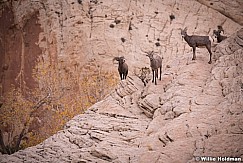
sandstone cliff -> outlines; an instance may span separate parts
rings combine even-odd
[[[25,0],[20,3],[16,12],[17,22],[21,23],[30,17],[36,20],[38,16],[38,40],[35,45],[42,49],[39,55],[49,62],[60,62],[64,60],[67,68],[74,72],[76,63],[81,67],[87,62],[95,60],[115,72],[116,68],[111,61],[113,56],[124,55],[129,65],[129,76],[127,80],[123,81],[103,100],[93,105],[83,115],[78,115],[68,122],[63,130],[52,136],[40,144],[26,149],[9,156],[4,154],[0,156],[0,162],[140,162],[194,162],[196,156],[211,156],[216,157],[221,156],[242,157],[243,127],[243,114],[242,110],[243,92],[243,31],[240,18],[232,20],[217,11],[192,0],[174,1],[88,1],[47,1],[39,3]],[[217,25],[223,26],[228,39],[213,47],[213,63],[208,65],[209,55],[206,49],[197,49],[197,60],[193,61],[191,49],[180,37],[180,28],[188,27],[188,34],[210,35]],[[157,86],[149,82],[146,88],[136,74],[136,70],[145,66],[149,67],[149,61],[143,51],[155,50],[163,57],[163,75]],[[172,13],[176,19],[169,19]],[[38,13],[33,17],[28,13]]]

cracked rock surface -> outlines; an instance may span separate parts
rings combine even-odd
[[[230,18],[236,22],[237,22],[242,25],[243,25],[243,21],[242,16],[243,9],[242,4],[243,6],[243,1],[239,0],[232,1],[222,0],[197,0],[198,2],[218,11],[224,15]]]
[[[161,80],[157,86],[150,83],[147,87],[144,87],[142,82],[136,77],[130,77],[125,81],[121,81],[116,90],[104,99],[91,107],[85,114],[77,116],[67,123],[64,129],[38,145],[18,152],[10,156],[4,155],[0,156],[1,162],[145,162],[194,162],[194,156],[227,156],[242,157],[243,127],[243,113],[242,109],[243,103],[243,56],[243,29],[241,29],[224,42],[218,45],[215,50],[216,61],[213,65],[208,65],[205,59],[194,61],[188,64],[180,64],[172,68],[165,71],[164,74],[175,74],[168,83],[166,76]],[[168,86],[165,92],[162,87]],[[150,114],[144,114],[147,109]]]
[[[70,0],[63,1],[45,1],[46,8],[42,8],[36,5],[34,9],[40,12],[40,23],[43,30],[39,37],[52,31],[48,38],[55,50],[51,51],[58,58],[72,55],[81,64],[89,59],[95,58],[100,63],[116,68],[111,61],[110,55],[116,56],[124,54],[129,66],[129,75],[127,79],[120,82],[116,89],[103,100],[90,107],[84,114],[76,116],[66,124],[63,130],[50,137],[40,144],[17,152],[11,155],[0,155],[0,162],[6,163],[17,162],[62,162],[83,163],[96,162],[101,163],[112,162],[116,163],[181,162],[195,162],[195,156],[211,156],[215,157],[222,156],[243,157],[243,43],[243,30],[241,25],[218,12],[196,1],[190,0],[177,1],[175,0],[155,1],[146,0],[142,1],[84,1],[80,4]],[[213,63],[208,65],[209,55],[205,48],[196,48],[197,59],[192,61],[192,50],[181,38],[179,29],[188,26],[188,34],[198,34],[205,35],[210,34],[218,25],[222,25],[229,38],[218,44],[213,46]],[[143,52],[153,50],[163,57],[163,65],[162,80],[155,85],[149,81],[147,86],[133,73],[134,69],[149,66],[149,61]],[[23,8],[33,2],[28,0],[21,2]],[[46,48],[40,38],[38,46]],[[176,19],[169,20],[172,12]],[[24,10],[20,10],[19,15],[25,15]],[[47,14],[49,19],[43,19]]]

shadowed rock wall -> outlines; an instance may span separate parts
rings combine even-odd
[[[243,3],[241,0],[230,1],[224,0],[196,0],[202,4],[207,6],[218,11],[227,17],[228,17],[236,22],[241,25],[243,25],[242,15],[243,9],[242,7]]]
[[[64,130],[60,131],[40,144],[18,152],[10,156],[0,155],[1,162],[86,162],[195,162],[195,156],[233,156],[238,157],[242,156],[242,97],[243,70],[242,51],[243,33],[240,25],[216,11],[192,0],[174,1],[85,1],[80,2],[71,1],[48,1],[34,6],[40,12],[39,21],[43,30],[39,35],[39,40],[38,44],[42,50],[43,59],[54,64],[59,61],[64,60],[67,67],[72,71],[78,62],[78,67],[84,66],[84,62],[94,60],[107,66],[107,68],[116,69],[111,60],[113,56],[124,55],[129,65],[129,76],[127,80],[120,82],[116,89],[103,100],[97,103],[87,110],[85,114],[77,116],[67,123]],[[206,49],[197,49],[197,57],[196,61],[191,61],[192,55],[191,48],[181,39],[180,28],[188,27],[188,34],[211,35],[218,25],[222,25],[230,38],[213,47],[213,61],[211,65],[207,64],[209,55]],[[144,88],[142,81],[132,72],[139,68],[149,66],[149,61],[143,52],[153,50],[163,57],[163,75],[157,86],[150,83]],[[172,13],[176,19],[169,20]]]
[[[188,27],[188,34],[212,35],[212,31],[220,24],[224,27],[226,35],[230,35],[240,28],[241,18],[234,20],[240,23],[237,24],[220,13],[197,2],[192,0],[174,1],[104,1],[77,1],[70,0],[66,1],[37,1],[25,0],[20,2],[13,1],[11,6],[6,6],[2,8],[1,17],[1,36],[2,34],[1,49],[1,67],[7,64],[8,70],[1,71],[2,83],[1,81],[2,93],[4,95],[4,89],[7,91],[11,84],[25,86],[32,88],[35,84],[32,78],[32,71],[38,64],[41,61],[52,66],[62,63],[61,71],[68,71],[74,74],[85,72],[90,67],[86,67],[89,62],[96,62],[102,65],[106,69],[116,72],[116,66],[111,61],[114,56],[124,55],[133,72],[135,68],[142,67],[141,63],[150,64],[143,51],[153,50],[159,53],[164,59],[163,70],[171,60],[179,55],[184,55],[184,49],[189,52],[189,47],[180,41],[180,28]],[[229,5],[227,13],[240,13],[242,9]],[[175,15],[175,19],[170,20],[170,14]],[[39,83],[45,82],[40,79]],[[241,3],[236,0],[235,3]]]

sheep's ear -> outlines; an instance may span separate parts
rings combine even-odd
[[[185,27],[183,31],[187,32],[185,31],[187,31],[187,27]]]
[[[145,53],[149,56],[150,54],[151,56],[151,51],[149,51]]]

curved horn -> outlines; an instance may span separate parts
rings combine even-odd
[[[146,53],[146,56],[149,56],[153,54],[155,52],[153,51],[144,52]]]
[[[119,57],[114,57],[112,61],[114,62],[114,60],[119,61]]]

